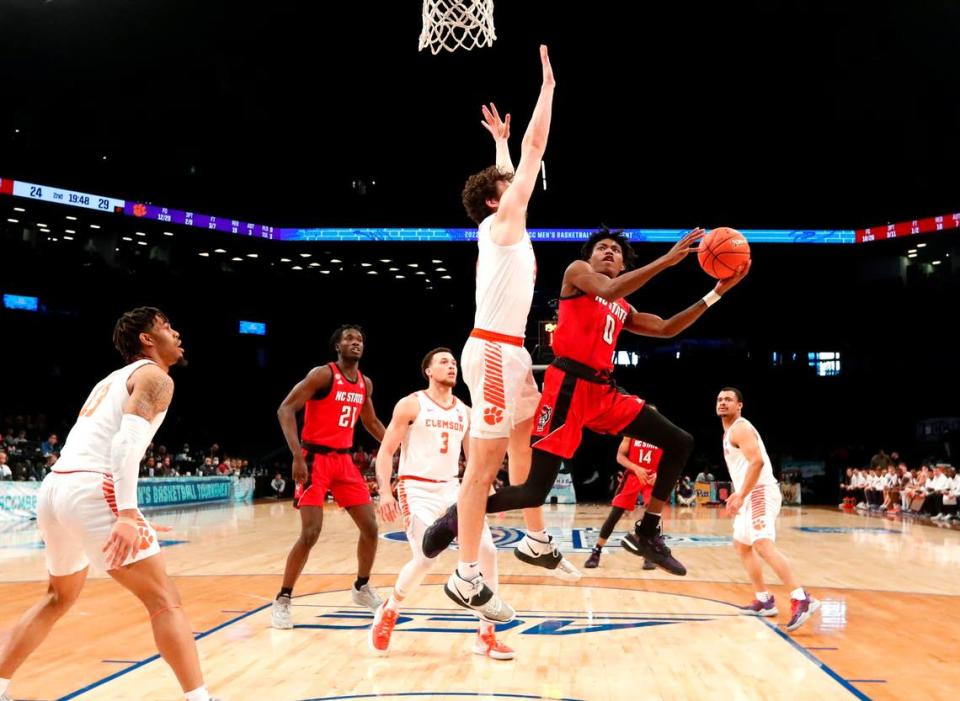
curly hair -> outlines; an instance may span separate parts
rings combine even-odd
[[[620,245],[626,270],[629,270],[635,267],[637,256],[628,239],[624,234],[622,230],[610,230],[603,224],[600,229],[591,235],[583,245],[581,249],[581,259],[588,261],[592,255],[596,244],[602,240],[612,240]]]
[[[162,311],[155,307],[143,306],[134,309],[123,314],[116,323],[113,333],[113,344],[123,358],[125,362],[130,363],[142,354],[143,350],[140,340],[140,334],[151,331],[157,320],[165,322],[168,318]]]
[[[462,194],[462,201],[469,218],[479,225],[483,220],[495,212],[486,203],[486,199],[499,199],[499,194],[497,188],[497,182],[512,182],[514,174],[507,171],[502,171],[496,166],[491,166],[467,178]]]

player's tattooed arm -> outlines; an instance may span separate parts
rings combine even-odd
[[[168,408],[172,400],[174,389],[174,382],[166,372],[154,365],[145,365],[136,372],[131,379],[133,385],[130,396],[123,408],[124,413],[137,415],[148,421],[153,421],[156,416]]]

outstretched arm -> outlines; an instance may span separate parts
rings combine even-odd
[[[638,335],[667,338],[675,336],[690,326],[714,303],[727,291],[739,283],[749,272],[750,266],[749,262],[740,267],[734,276],[718,282],[713,291],[709,293],[689,307],[666,320],[653,314],[639,312],[632,308],[624,326],[625,330]]]
[[[505,120],[501,119],[494,103],[490,103],[489,108],[485,105],[481,108],[485,120],[480,123],[494,138],[496,146],[496,165],[501,172],[515,174],[515,169],[510,156],[508,143],[509,139],[511,115],[507,114]]]
[[[503,194],[491,230],[491,237],[497,245],[512,245],[521,239],[529,200],[533,192],[539,174],[541,161],[547,144],[552,115],[552,106],[555,82],[546,46],[541,45],[540,52],[543,76],[540,94],[532,116],[522,142],[520,162],[511,185]]]
[[[697,250],[694,244],[705,235],[702,229],[695,229],[686,235],[665,254],[645,266],[620,275],[614,279],[594,270],[587,261],[579,260],[570,264],[564,274],[562,289],[574,288],[590,296],[598,296],[608,301],[613,301],[629,295],[636,291],[655,276],[684,259],[689,253]]]

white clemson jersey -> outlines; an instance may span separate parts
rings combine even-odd
[[[124,406],[130,396],[127,389],[127,382],[135,371],[147,364],[153,364],[151,360],[141,359],[113,372],[96,385],[87,399],[76,422],[69,433],[56,466],[57,472],[94,471],[109,474],[111,470],[111,454],[113,437],[119,432]],[[153,435],[161,424],[166,414],[165,410],[159,413],[151,423]]]
[[[422,390],[413,395],[419,403],[419,412],[401,443],[400,452],[399,476],[438,482],[457,480],[462,442],[468,427],[469,407],[455,397],[450,407],[440,406]]]
[[[491,229],[495,215],[491,215],[480,224],[478,232],[478,257],[476,275],[476,299],[475,328],[521,338],[525,335],[526,325],[532,302],[537,271],[536,259],[528,233],[524,230],[522,238],[515,244],[504,246],[496,244],[491,237]]]
[[[756,485],[767,485],[776,486],[778,483],[773,474],[772,464],[760,435],[749,421],[742,417],[734,422],[723,437],[723,446],[725,461],[733,483],[735,491],[739,491],[744,482],[749,464],[747,459],[739,448],[733,446],[729,438],[730,431],[739,423],[745,423],[756,435],[763,463]]]

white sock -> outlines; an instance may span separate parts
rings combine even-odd
[[[802,587],[799,587],[791,592],[791,598],[795,600],[803,600],[807,598],[807,595]]]
[[[457,572],[462,579],[470,581],[476,579],[480,574],[480,568],[479,561],[469,562],[460,561],[457,568]]]
[[[541,530],[537,531],[533,530],[527,530],[527,536],[531,538],[540,542],[545,543],[549,541],[549,537],[546,530]]]
[[[486,621],[480,620],[479,633],[482,635],[491,633],[495,631],[495,625]]]
[[[768,591],[764,591],[762,592],[756,592],[755,595],[757,600],[763,603],[765,603],[771,599],[770,595]]]
[[[10,683],[10,679],[0,678],[0,695],[5,694],[8,688]]]
[[[398,610],[399,606],[399,602],[395,598],[394,594],[391,594],[388,599],[385,605],[385,609]]]
[[[204,685],[191,691],[185,693],[186,701],[209,701],[210,697]]]

